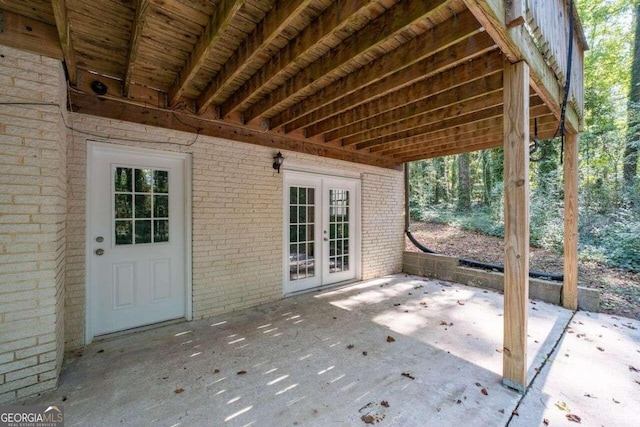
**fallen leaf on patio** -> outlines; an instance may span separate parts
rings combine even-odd
[[[98,353],[104,353],[104,349],[101,349],[96,352]]]
[[[244,370],[237,372],[237,375],[243,375],[247,373],[245,370]]]
[[[488,396],[488,392],[486,388],[482,388],[481,391],[482,394],[486,396],[487,394]]]
[[[408,295],[411,296],[412,294],[413,293],[409,292]]]
[[[410,374],[411,373],[403,372],[401,375],[410,379],[415,380],[415,377]]]
[[[423,301],[424,302],[420,302],[420,305],[427,306],[427,303]]]
[[[578,338],[586,337],[586,334],[582,333],[578,334],[575,336]]]
[[[448,324],[449,323],[445,321],[441,321],[440,324],[442,326],[447,326]]]
[[[477,382],[474,384],[478,387],[481,387],[482,386],[481,383]]]
[[[499,353],[502,353],[502,349],[496,349],[495,351]]]
[[[578,324],[583,325],[584,325],[584,323],[580,321],[578,321]]]
[[[534,368],[534,369],[538,374],[540,372],[540,368]]]
[[[338,319],[336,318],[338,317],[333,317],[334,320]]]
[[[393,306],[399,306],[402,304],[398,303],[394,303]]]
[[[549,425],[549,420],[545,418],[544,420],[543,418],[543,424],[547,426]]]
[[[505,412],[505,410],[504,409],[500,409],[498,412],[502,414],[506,413]]]
[[[628,328],[633,330],[637,330],[637,328],[631,324],[624,324],[622,325]]]
[[[538,311],[538,308],[534,307],[530,307],[533,309],[531,310]]]
[[[375,420],[373,416],[369,415],[363,415],[361,418],[362,421],[366,424],[374,424]]]
[[[460,301],[459,299],[457,302],[457,304],[462,306],[466,304],[465,303]]]
[[[179,394],[184,392],[184,389],[183,388],[179,388],[175,390],[174,393]]]
[[[602,352],[606,351],[605,350],[605,349],[599,346],[598,345],[597,349]]]
[[[614,398],[612,398],[612,401],[617,404],[621,403],[619,402],[621,401],[618,401]]]
[[[387,408],[389,407],[389,403],[386,401],[381,401],[380,405]]]
[[[395,339],[393,337],[389,336],[388,335],[386,340],[388,344],[389,343],[395,342]]]
[[[559,402],[555,403],[555,407],[556,406],[561,410],[568,412],[570,411],[570,409],[566,403],[566,402],[561,401],[563,402]]]
[[[585,393],[584,395],[585,397],[597,399],[597,397],[596,396],[589,393]]]
[[[568,330],[567,333],[574,334],[575,332],[576,331],[570,330]]]
[[[519,414],[517,410],[513,410],[512,413],[512,415],[517,416],[519,416]]]
[[[354,347],[354,345],[353,344],[349,344],[348,346],[347,344],[347,349],[353,349]]]
[[[409,313],[409,310],[406,310],[403,312],[408,313]]]
[[[367,354],[367,351],[363,351],[362,354],[363,356],[367,356],[368,352]]]
[[[640,380],[635,380],[636,383],[640,385]]]
[[[220,372],[220,370],[219,369],[215,369],[214,372],[214,374],[216,374]]]
[[[635,366],[629,365],[629,370],[635,372],[640,372],[640,369],[633,367]]]
[[[572,414],[568,414],[567,413],[566,418],[570,421],[578,423],[581,423],[581,419],[578,415]]]
[[[65,396],[63,396],[62,399],[63,402],[67,400],[67,397]]]

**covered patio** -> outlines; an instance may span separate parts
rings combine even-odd
[[[502,353],[502,295],[493,291],[401,274],[294,297],[241,312],[193,322],[184,322],[94,342],[74,355],[64,365],[59,389],[21,403],[32,404],[63,404],[68,425],[152,425],[175,426],[204,425],[364,425],[370,423],[413,426],[440,425],[541,425],[545,417],[566,422],[567,413],[579,414],[587,425],[626,425],[640,414],[637,402],[640,394],[627,365],[633,363],[640,339],[636,321],[580,312],[575,319],[572,311],[533,300],[529,307],[527,382],[532,385],[525,396],[501,386]],[[590,380],[595,363],[607,363],[607,375]],[[556,408],[555,403],[566,402],[569,412]],[[571,388],[564,382],[570,378]]]

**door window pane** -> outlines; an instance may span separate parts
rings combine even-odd
[[[314,208],[315,210],[315,192],[313,188],[290,186],[289,191],[289,239],[290,243],[289,248],[290,272],[290,281],[305,279],[315,276],[315,257],[314,253],[315,237]]]
[[[114,200],[113,211],[114,237],[115,245],[125,245],[169,242],[169,172],[161,170],[115,167],[113,177]]]
[[[349,241],[348,237],[349,217],[349,190],[339,189],[330,189],[329,192],[329,253],[330,257],[329,262],[329,269],[330,273],[348,271],[350,267],[349,264]]]

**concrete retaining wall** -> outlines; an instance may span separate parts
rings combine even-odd
[[[404,251],[403,268],[404,273],[440,279],[477,287],[486,288],[500,291],[504,291],[504,274],[461,266],[458,258],[448,256]],[[529,284],[530,298],[560,305],[561,299],[562,283],[545,280],[531,278]],[[579,310],[599,312],[599,292],[594,289],[579,286],[578,301]]]

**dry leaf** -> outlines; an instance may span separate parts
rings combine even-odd
[[[386,340],[388,344],[389,343],[395,342],[395,339],[393,337],[389,336],[388,335]]]
[[[445,321],[441,321],[440,324],[442,326],[447,326],[448,324],[449,323]]]
[[[618,401],[614,398],[612,398],[612,401],[617,404],[621,403],[619,402],[621,401]]]
[[[602,352],[606,351],[605,350],[605,349],[599,346],[598,345],[597,349]]]
[[[495,351],[499,353],[502,353],[504,351],[501,349],[496,349]]]
[[[237,375],[243,375],[247,373],[245,370],[244,370],[237,372]]]
[[[481,383],[477,382],[474,384],[478,387],[481,387]]]
[[[401,375],[405,377],[409,378],[413,380],[415,380],[415,377],[410,374],[406,372],[403,372]]]
[[[513,410],[512,413],[512,415],[517,416],[519,416],[519,414],[517,410]]]
[[[354,347],[354,345],[353,344],[349,344],[348,346],[347,344],[347,349],[353,349]]]
[[[177,388],[174,392],[174,393],[179,394],[184,392],[184,389],[182,388]]]
[[[570,421],[578,423],[581,423],[581,419],[578,415],[572,414],[568,414],[567,413],[566,418]]]
[[[369,415],[363,415],[361,418],[362,421],[366,424],[374,424],[375,420],[373,416]]]
[[[368,352],[367,354],[367,351],[363,351],[362,354],[363,356],[367,356]]]
[[[383,401],[379,404],[382,404],[380,405],[387,408],[389,407],[389,403],[387,401]]]
[[[427,306],[427,303],[423,301],[424,302],[420,302],[420,305]]]
[[[462,306],[466,304],[465,303],[460,301],[459,299],[457,302],[457,304]]]
[[[597,399],[597,397],[596,396],[589,393],[585,393],[584,395],[585,397]]]
[[[635,366],[629,365],[629,370],[635,372],[640,372],[640,369],[633,367]]]
[[[505,410],[504,409],[500,409],[498,412],[502,414],[506,413],[505,412]]]
[[[563,402],[559,402],[555,403],[555,406],[559,408],[560,410],[568,412],[570,411],[570,409],[566,403],[566,402],[561,401]]]
[[[543,418],[543,424],[546,426],[550,425],[549,424],[549,420],[545,418],[544,420]]]
[[[488,392],[486,388],[482,388],[481,391],[482,394],[484,395],[488,395]]]
[[[219,369],[215,369],[214,372],[214,374],[216,374],[220,372],[220,370]]]

